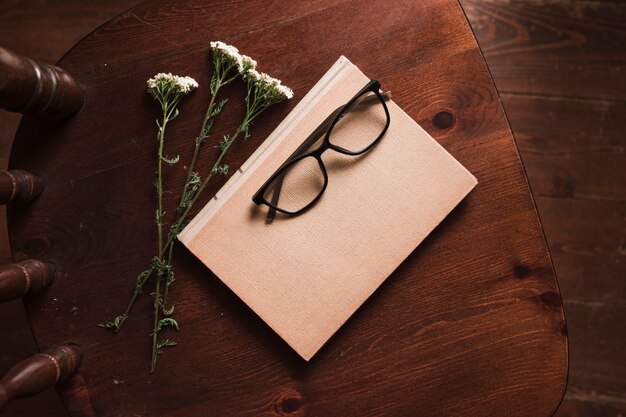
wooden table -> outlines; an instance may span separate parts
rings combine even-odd
[[[344,1],[212,3],[189,0],[143,4],[104,25],[74,47],[58,64],[72,74],[87,93],[86,105],[74,118],[59,124],[25,118],[16,136],[10,163],[12,168],[27,169],[46,178],[46,192],[28,207],[10,207],[9,226],[15,260],[32,257],[55,263],[61,274],[44,294],[26,300],[34,334],[41,348],[72,341],[84,347],[86,360],[79,373],[58,389],[73,416],[293,415],[348,416],[550,415],[561,401],[567,375],[567,338],[558,288],[542,232],[514,141],[485,63],[463,13],[455,0],[425,2]],[[211,273],[181,247],[176,254],[177,281],[171,297],[182,326],[176,337],[180,345],[169,351],[155,374],[148,374],[150,297],[145,293],[121,333],[114,335],[95,326],[123,309],[132,283],[153,253],[154,231],[154,104],[144,92],[146,79],[160,71],[191,75],[206,87],[209,80],[208,42],[220,39],[257,58],[261,69],[280,78],[298,94],[293,103],[275,108],[256,124],[252,138],[230,155],[229,165],[238,167],[342,53],[393,92],[393,99],[477,177],[480,185],[400,267],[331,340],[309,364],[302,360]],[[209,93],[205,87],[181,107],[186,123],[173,124],[170,135],[193,138]],[[238,118],[221,118],[212,137],[234,130]],[[172,141],[168,154],[189,154],[192,143]],[[182,168],[168,186],[179,190],[184,179]],[[207,196],[219,190],[222,180],[211,183]],[[202,159],[212,161],[215,150],[208,146]],[[243,111],[232,100],[231,115]],[[164,202],[169,207],[177,204],[173,195]]]

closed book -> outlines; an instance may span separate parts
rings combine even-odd
[[[253,204],[252,196],[315,129],[336,109],[350,100],[370,79],[345,57],[341,57],[308,93],[274,131],[178,236],[179,240],[301,356],[308,361],[396,269],[428,235],[478,183],[473,176],[392,100],[386,101],[390,117],[389,127],[382,139],[365,154],[355,157],[328,150],[322,156],[328,175],[328,185],[320,199],[312,208],[297,216],[277,215],[271,223],[267,221],[268,206]],[[363,123],[352,123],[347,133],[358,136]]]

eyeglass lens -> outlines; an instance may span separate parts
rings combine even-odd
[[[293,213],[301,210],[309,204],[322,192],[325,181],[325,177],[321,167],[317,159],[312,156],[307,156],[290,166],[283,175],[277,177],[266,189],[263,197],[266,201],[271,202],[281,209]],[[279,196],[274,195],[277,190],[279,192]]]
[[[364,150],[379,138],[385,127],[387,120],[386,113],[382,103],[379,98],[375,93],[368,91],[363,94],[357,102],[339,119],[330,132],[329,139],[330,143],[353,153],[358,153]]]

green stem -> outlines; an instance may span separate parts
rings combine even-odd
[[[171,228],[179,228],[185,220],[195,203],[206,187],[220,165],[226,154],[239,135],[239,134],[247,130],[251,122],[264,111],[265,107],[255,105],[258,100],[253,100],[247,107],[247,113],[244,119],[225,147],[224,147],[209,173],[196,192],[193,198],[183,213],[177,214],[177,218]],[[157,351],[158,337],[159,310],[162,305],[166,305],[165,301],[168,293],[168,283],[166,283],[164,291],[163,303],[160,302],[160,287],[162,275],[157,276],[154,307],[153,331],[151,368],[151,372],[154,371],[158,358]],[[117,333],[131,311],[135,301],[154,269],[150,268],[148,273],[141,285],[136,287],[132,297],[128,304],[121,320],[116,330]],[[165,244],[159,246],[159,259],[162,259],[167,250],[168,255],[168,264],[171,265],[176,234],[168,234],[168,238]],[[188,171],[188,179],[193,169],[193,164]],[[209,120],[205,115],[205,121],[203,125]],[[214,99],[209,106],[214,106]],[[195,157],[191,162],[195,165]],[[160,154],[162,153],[161,144],[160,145]],[[209,116],[211,112],[207,110]]]
[[[168,255],[168,259],[167,263],[171,266],[173,254],[173,246],[174,248],[173,240],[168,239],[168,241],[167,245],[169,246]],[[167,301],[169,290],[171,283],[166,281],[166,285],[164,290],[163,303],[164,306],[167,306]]]
[[[126,307],[124,312],[121,317],[122,317],[118,323],[115,328],[115,333],[118,333],[126,320],[127,319],[138,296],[141,292],[143,285],[139,286],[141,287],[136,286],[133,292],[133,294]],[[151,275],[153,269],[151,267],[148,277]],[[147,282],[147,277],[146,280]],[[145,285],[145,280],[144,283]]]
[[[132,295],[115,329],[115,333],[118,333],[121,329],[133,308],[137,299],[141,293],[146,282],[148,282],[148,278],[152,275],[153,268],[150,268],[147,277],[140,285],[136,285]],[[199,140],[196,140],[193,156],[187,172],[187,177],[185,181],[185,185],[179,206],[182,204],[184,194],[187,190],[188,183],[196,163],[201,144]],[[202,135],[205,130],[211,114],[215,105],[215,94],[213,94],[202,123],[202,127],[198,136]],[[159,148],[159,166],[161,165],[162,147],[161,132],[159,132]],[[162,258],[166,248],[170,245],[172,239],[168,239],[162,251],[159,251],[159,258]],[[166,285],[164,292],[163,300],[167,300],[167,296],[169,285]],[[171,263],[172,257],[172,251],[170,247],[168,258],[168,263]],[[166,107],[163,114],[170,116],[172,110],[168,111]],[[163,126],[163,133],[164,135],[166,121],[164,119]],[[162,240],[162,229],[159,235],[159,239]],[[163,108],[166,104],[161,102]],[[172,109],[173,105],[168,108]]]
[[[159,318],[160,296],[160,283],[162,279],[162,275],[160,273],[157,277],[156,284],[154,306],[154,318],[153,322],[152,343],[152,351],[150,372],[153,373],[158,359],[157,351],[158,323]]]
[[[157,219],[158,241],[158,251],[160,252],[162,245],[162,219],[163,215],[162,206],[163,208],[162,199],[162,168],[163,156],[164,134],[167,122],[167,112],[165,107],[164,109],[163,120],[163,124],[160,129],[159,136],[158,164],[157,175],[157,186],[158,208]]]
[[[238,136],[264,109],[254,105],[258,100],[253,100],[252,106],[248,106],[247,112],[246,116],[231,139],[227,147],[224,148],[212,168],[207,177],[196,192],[193,199],[185,211],[181,214],[177,214],[177,218],[170,228],[172,229],[180,227],[197,199],[213,176],[216,168],[220,166],[222,161],[230,147]],[[150,268],[148,275],[141,286],[136,287],[130,300],[115,330],[118,333],[130,313],[138,296],[142,291],[143,287],[152,273],[154,268]],[[159,252],[159,258],[162,258],[166,251],[168,251],[168,264],[170,264],[173,256],[173,247],[176,236],[170,235],[160,251]],[[187,174],[187,182],[193,169],[197,155],[193,159]],[[166,305],[169,286],[167,284],[164,290],[163,304]],[[207,110],[203,125],[208,121],[206,115],[210,115],[211,111]],[[214,101],[213,97],[209,106],[214,106]]]
[[[204,134],[209,133],[205,131],[206,127],[214,108],[215,100],[218,91],[221,86],[218,86],[215,93],[212,96],[206,111],[199,134],[195,142],[194,152],[189,166],[187,172],[185,184],[183,190],[179,204],[179,206],[183,204],[185,192],[187,191],[188,185],[195,166],[201,145],[203,141],[199,138]]]
[[[185,183],[178,206],[180,208],[183,204],[187,190],[189,185],[189,181],[193,173],[201,145],[206,138],[200,139],[203,136],[207,134],[206,127],[211,117],[212,111],[213,113],[217,93],[223,84],[221,78],[216,87],[214,92],[212,92],[210,101],[202,123],[200,131],[195,142],[194,150],[190,164],[188,168]],[[170,283],[166,281],[163,298],[163,305],[166,306],[169,292]],[[172,259],[173,247],[170,243],[172,239],[168,239],[169,250],[168,257],[168,264],[171,265]],[[170,230],[174,227],[174,224],[178,223],[179,211],[177,210],[177,216],[175,221]]]
[[[223,78],[219,78],[215,88],[212,92],[211,99],[207,108],[199,134],[195,142],[194,151],[191,162],[188,168],[185,183],[179,204],[180,208],[184,201],[184,197],[187,191],[190,179],[194,170],[200,148],[207,134],[206,128],[214,109],[217,93],[223,84]],[[159,311],[161,306],[166,306],[168,293],[171,283],[168,277],[165,283],[162,303],[160,296],[160,285],[163,278],[162,273],[158,273],[156,285],[155,294],[152,342],[151,372],[155,372],[154,371],[158,358],[157,346],[158,342],[158,337]],[[174,235],[170,233],[165,247],[163,244],[162,231],[162,222],[158,221],[158,226],[159,240],[158,247],[159,259],[162,259],[164,252],[169,249],[167,265],[171,265]],[[202,190],[207,181],[206,180],[197,192],[187,210],[181,215],[177,212],[176,220],[169,229],[180,227],[191,207],[195,201],[197,196]],[[159,208],[160,220],[162,216],[162,185],[161,170],[163,138],[161,138],[159,154],[159,187],[158,191],[159,195]],[[215,166],[217,166],[223,157],[223,152]],[[213,168],[207,179],[210,179],[213,173]],[[162,131],[164,133],[165,122]]]
[[[206,178],[198,189],[189,205],[184,212],[180,215],[178,219],[172,226],[172,228],[178,228],[185,220],[187,216],[202,192],[214,175],[216,168],[220,166],[222,161],[229,149],[243,129],[251,121],[248,114],[242,123],[230,140],[227,146],[223,148],[223,149]],[[168,264],[171,264],[174,244],[176,236],[170,236],[163,249],[168,251]],[[163,305],[166,305],[167,293],[169,285],[166,284],[164,292]]]
[[[195,142],[194,152],[189,166],[187,170],[185,183],[179,204],[179,207],[183,204],[184,198],[189,186],[189,182],[196,164],[200,148],[208,133],[207,126],[215,107],[215,102],[219,89],[237,78],[238,73],[225,81],[224,80],[227,74],[231,71],[232,67],[227,68],[227,70],[223,72],[221,60],[216,62],[215,83],[211,89],[211,98],[205,114],[199,134]],[[119,331],[131,312],[134,305],[146,282],[153,272],[153,268],[150,268],[148,274],[142,282],[137,284],[123,314],[116,318],[117,322],[115,329],[116,334]],[[163,127],[159,132],[160,147],[159,152],[159,178],[162,161],[162,148],[166,119],[169,119],[175,110],[179,101],[182,96],[175,99],[170,106],[160,95],[157,98],[164,112],[164,120]],[[162,223],[159,222],[159,259],[163,257],[165,251],[169,246],[168,260],[168,264],[171,264],[172,254],[172,245],[173,237],[169,236],[165,245],[162,245]],[[166,283],[164,291],[164,306],[167,299],[170,283]],[[159,197],[160,209],[159,213],[162,214],[162,188]],[[177,209],[177,216],[174,223],[179,225],[183,223],[178,221],[179,211]]]
[[[168,120],[175,108],[176,102],[174,106],[170,107],[169,112],[167,107],[163,107],[163,123],[160,129],[159,136],[158,166],[157,177],[158,214],[157,224],[158,236],[158,253],[163,254],[163,235],[162,231],[163,205],[162,201],[163,191],[162,174],[163,148],[165,136],[165,129]],[[160,301],[160,283],[162,279],[162,273],[159,271],[156,282],[156,287],[154,297],[154,319],[152,337],[152,349],[151,372],[155,369],[157,358],[156,352],[157,350],[158,325]]]
[[[227,152],[234,142],[238,136],[242,131],[242,126],[249,122],[247,115],[243,122],[241,125],[230,139],[228,144],[223,149],[210,172],[198,189],[190,203],[184,212],[180,216],[174,227],[179,227],[184,221],[195,203],[213,176],[217,167],[221,166],[221,162],[225,156]],[[172,245],[174,239],[170,237],[169,244]]]

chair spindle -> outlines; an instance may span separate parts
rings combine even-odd
[[[50,120],[62,119],[78,111],[84,103],[84,94],[73,78],[64,70],[56,66],[36,61],[25,57],[19,56],[8,50],[0,47],[0,108]]]
[[[6,204],[10,202],[28,202],[39,196],[44,190],[44,180],[26,171],[18,170],[12,170],[8,171],[0,170],[0,204]]]
[[[43,291],[50,283],[54,278],[55,273],[54,268],[51,264],[42,262],[38,260],[30,259],[14,264],[0,265],[0,303],[20,298],[29,293],[34,293]]]
[[[77,344],[66,344],[48,350],[44,353],[37,354],[19,363],[9,370],[5,376],[0,380],[0,412],[4,409],[11,399],[30,396],[38,393],[75,374],[83,362],[83,351]]]

